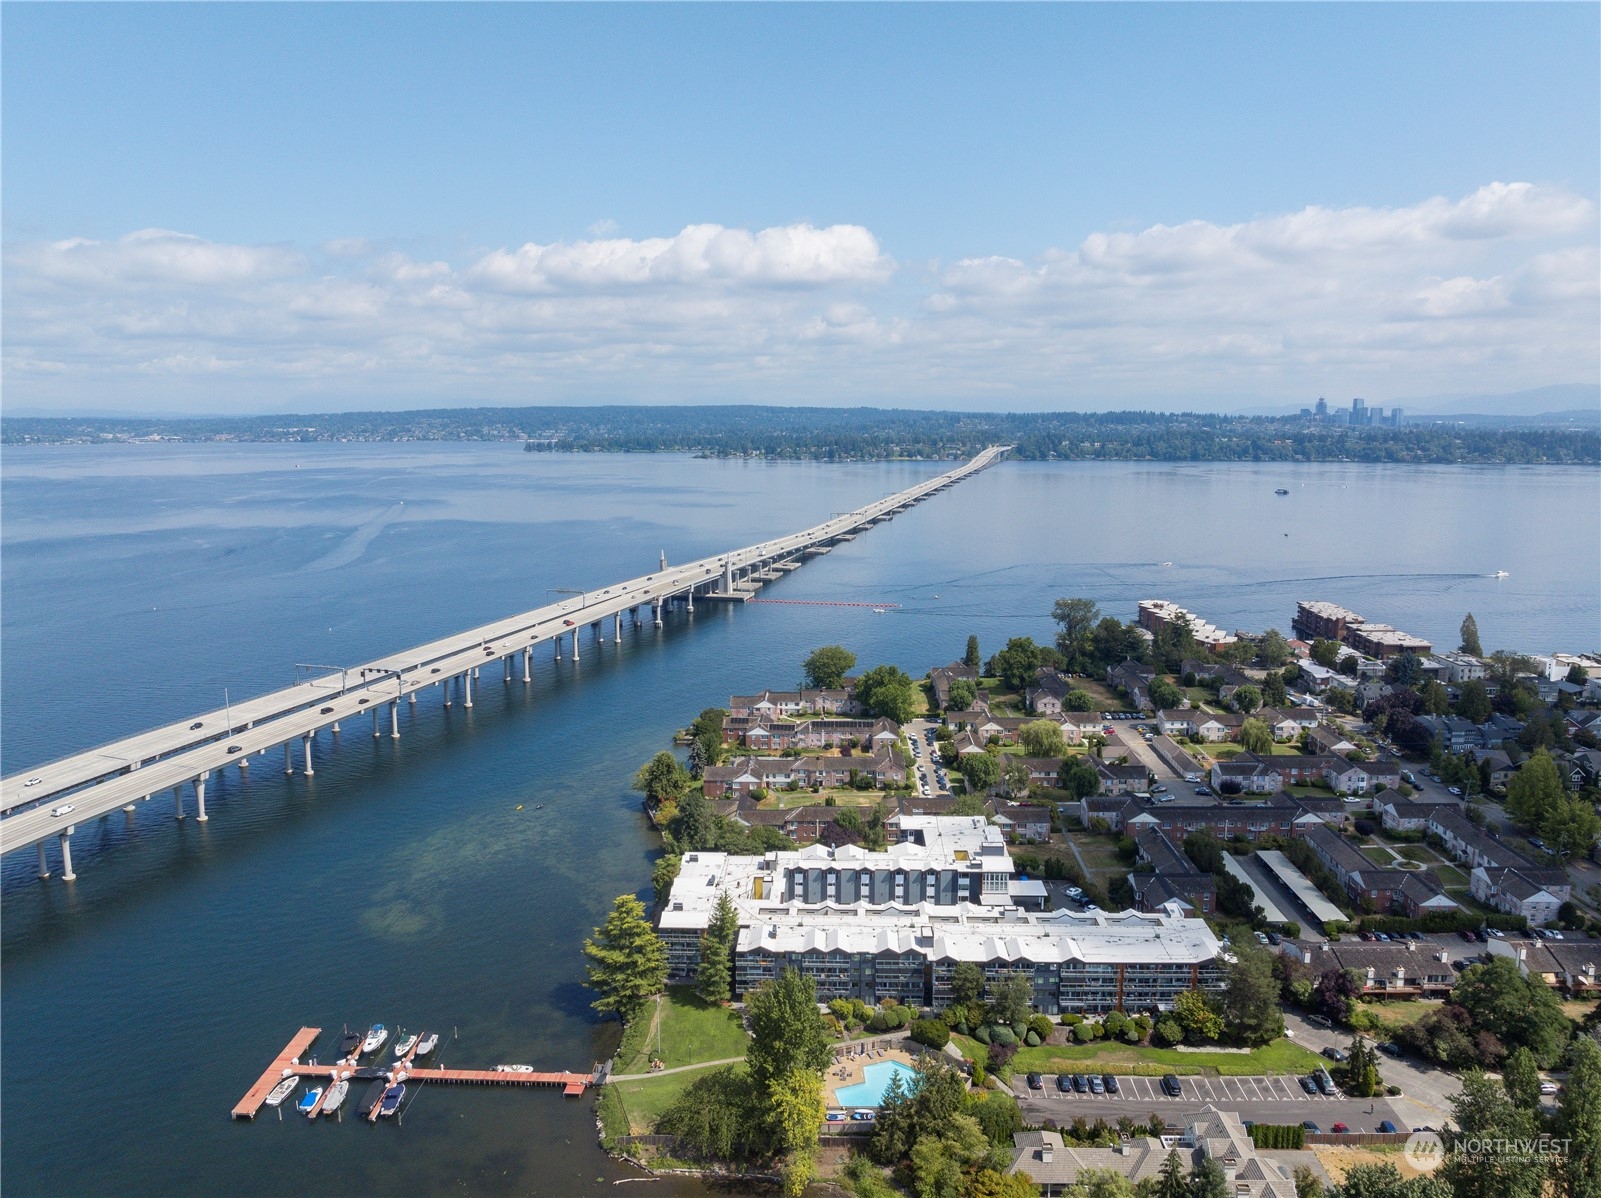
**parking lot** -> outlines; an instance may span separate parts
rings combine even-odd
[[[1049,1118],[1059,1124],[1081,1118],[1112,1123],[1124,1115],[1142,1124],[1154,1114],[1168,1123],[1177,1123],[1208,1106],[1236,1112],[1242,1119],[1265,1124],[1298,1124],[1308,1120],[1326,1131],[1339,1121],[1353,1131],[1374,1131],[1383,1119],[1410,1130],[1406,1116],[1386,1099],[1361,1099],[1305,1093],[1296,1076],[1179,1077],[1182,1093],[1176,1098],[1162,1093],[1159,1077],[1117,1076],[1118,1094],[1101,1094],[1057,1091],[1055,1074],[1042,1075],[1043,1090],[1029,1089],[1024,1073],[1011,1080],[1027,1121],[1040,1123]]]

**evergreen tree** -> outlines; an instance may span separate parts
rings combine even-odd
[[[1473,615],[1470,611],[1464,618],[1460,627],[1461,643],[1459,647],[1460,651],[1475,656],[1482,656],[1483,652],[1479,637],[1476,621]]]
[[[1570,1074],[1555,1117],[1555,1135],[1567,1140],[1566,1149],[1558,1164],[1558,1192],[1565,1198],[1592,1198],[1601,1193],[1601,1047],[1595,1040],[1585,1037],[1575,1042],[1572,1052]]]
[[[967,667],[977,670],[980,666],[982,661],[978,639],[977,635],[970,635],[967,639],[964,663]]]
[[[617,897],[604,925],[596,929],[592,938],[585,941],[583,951],[588,959],[588,984],[602,995],[592,1005],[597,1011],[616,1013],[626,1022],[635,1017],[652,997],[661,991],[665,983],[668,965],[666,945],[655,933],[645,915],[643,904],[632,894]]]
[[[769,1095],[779,1080],[798,1068],[822,1071],[833,1057],[830,1038],[817,1006],[815,981],[793,968],[787,968],[774,980],[764,983],[746,996],[746,1010],[752,1038],[747,1050],[747,1068],[761,1095]]]
[[[1230,1190],[1221,1165],[1209,1155],[1203,1155],[1202,1159],[1192,1170],[1189,1177],[1188,1198],[1229,1198]]]
[[[737,912],[727,891],[719,895],[715,910],[701,945],[701,955],[697,978],[697,992],[703,1001],[714,1004],[725,1002],[731,997],[731,976],[733,948],[738,929]]]
[[[1170,1151],[1156,1180],[1155,1194],[1157,1198],[1188,1198],[1189,1190],[1187,1182],[1179,1156],[1176,1151]]]
[[[1533,1140],[1541,1131],[1535,1113],[1515,1107],[1500,1085],[1475,1070],[1464,1075],[1461,1092],[1452,1100],[1453,1120],[1458,1130],[1445,1132],[1447,1154],[1438,1172],[1457,1198],[1541,1198],[1547,1175],[1548,1157],[1525,1153],[1519,1143]]]
[[[1515,1105],[1526,1110],[1538,1110],[1540,1103],[1540,1080],[1537,1064],[1531,1052],[1525,1047],[1519,1047],[1508,1057],[1502,1069],[1502,1084],[1508,1096]]]

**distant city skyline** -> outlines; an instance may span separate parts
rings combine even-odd
[[[1501,395],[1601,380],[1600,9],[1593,5],[487,6],[6,4],[3,11],[3,380],[7,410],[208,413],[575,403],[798,403],[1016,411],[1128,407],[1296,411],[1326,396],[1331,408],[1415,406],[1420,398]]]

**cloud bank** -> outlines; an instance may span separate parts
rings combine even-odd
[[[899,264],[863,226],[797,224],[751,231],[701,223],[664,237],[625,239],[602,221],[593,239],[486,249],[455,261],[421,259],[353,236],[315,248],[232,245],[153,228],[115,239],[14,243],[4,247],[4,380],[9,406],[278,411],[318,401],[395,407],[419,403],[733,400],[1043,407],[1127,402],[1182,406],[1196,397],[1298,403],[1320,392],[1376,396],[1526,388],[1601,374],[1597,205],[1561,187],[1495,182],[1456,200],[1434,197],[1403,208],[1309,208],[1228,225],[1196,220],[1133,232],[1093,232],[1072,249],[1043,247],[1034,258],[973,257],[946,264]]]

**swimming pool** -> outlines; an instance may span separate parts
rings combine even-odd
[[[889,1061],[866,1065],[864,1069],[865,1081],[850,1086],[839,1088],[834,1091],[837,1104],[843,1107],[876,1107],[881,1105],[884,1094],[889,1088],[892,1078],[900,1075],[902,1091],[909,1092],[916,1075],[914,1070],[901,1062]]]

